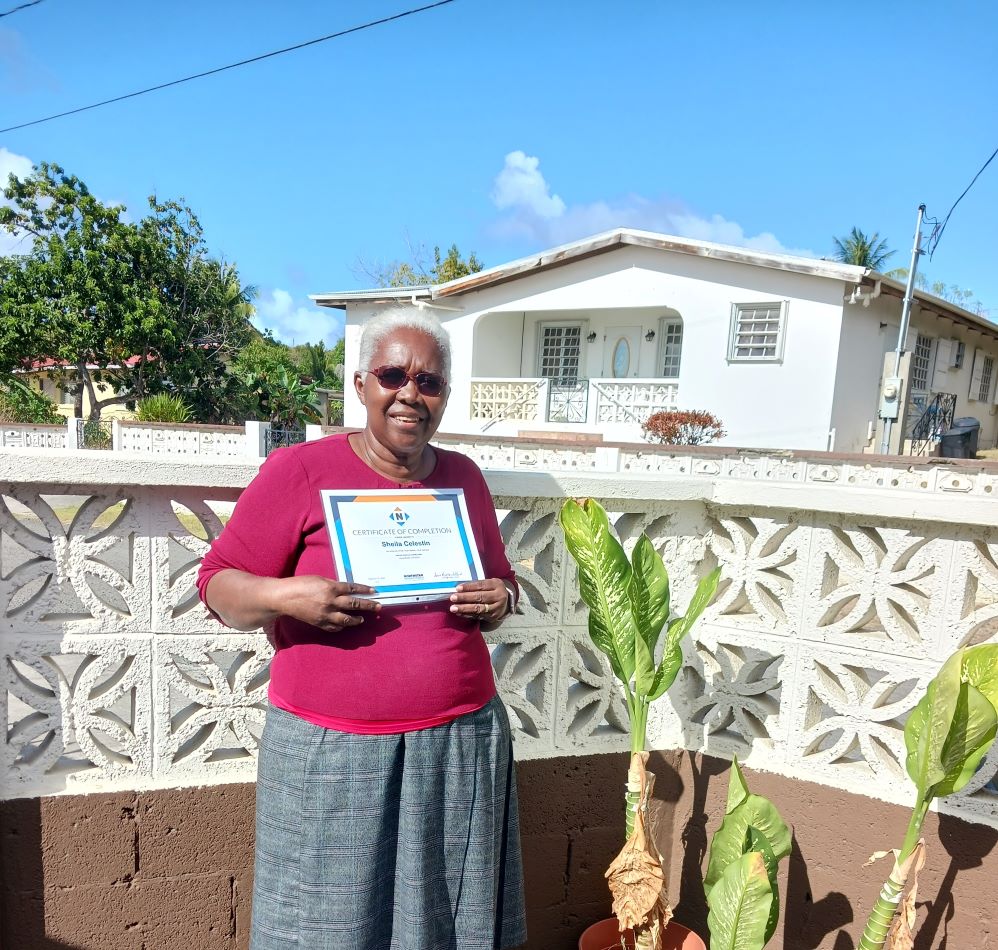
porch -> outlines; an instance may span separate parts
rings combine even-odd
[[[475,321],[469,342],[472,355],[468,384],[467,418],[473,431],[512,436],[528,422],[531,429],[600,433],[604,438],[632,440],[642,438],[641,424],[654,412],[677,407],[683,342],[683,320],[679,313],[668,308],[607,307],[581,310],[536,309],[514,314],[502,311],[486,312]]]

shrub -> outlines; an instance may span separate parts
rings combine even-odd
[[[175,423],[187,423],[191,417],[191,411],[187,404],[179,396],[163,393],[142,399],[136,406],[136,416],[139,421],[148,422]]]
[[[696,445],[709,443],[724,437],[725,433],[722,422],[710,412],[702,410],[669,410],[654,413],[642,424],[647,440],[672,445]]]
[[[55,405],[51,400],[15,379],[9,378],[0,380],[0,422],[34,424],[64,424],[66,419],[58,413]]]

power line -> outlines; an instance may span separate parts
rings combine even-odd
[[[7,11],[0,13],[0,18],[6,17],[39,4],[43,2],[43,0],[28,0],[30,1],[21,4]]]
[[[64,112],[1,129],[0,134],[25,128],[83,112],[209,76],[315,45],[431,10],[454,2],[454,0],[438,0],[436,2],[389,16],[284,48],[272,51],[233,63],[153,86]],[[43,0],[33,0],[35,4]]]
[[[998,154],[998,147],[995,150],[978,171],[968,185],[956,200],[944,218],[941,225],[937,224],[930,234],[927,243],[929,257],[930,261],[940,240],[951,215],[964,196],[966,195],[983,172]]]

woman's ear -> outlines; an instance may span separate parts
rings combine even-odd
[[[353,380],[356,393],[362,405],[366,405],[366,399],[362,372],[355,371]]]

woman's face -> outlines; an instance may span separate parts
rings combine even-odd
[[[438,429],[447,402],[450,387],[446,385],[439,396],[428,396],[421,394],[411,378],[399,389],[394,391],[384,388],[372,372],[358,372],[354,374],[355,389],[367,412],[367,429],[377,442],[398,456],[408,456],[423,449]],[[443,375],[443,361],[437,342],[425,333],[411,328],[400,328],[385,338],[375,350],[369,369],[385,366],[399,367],[411,376],[424,372]]]

